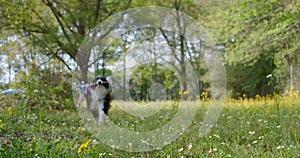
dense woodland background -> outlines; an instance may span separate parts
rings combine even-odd
[[[85,37],[96,25],[118,12],[137,7],[148,6],[158,6],[172,8],[178,12],[182,12],[192,17],[208,30],[216,42],[216,47],[222,55],[226,67],[227,87],[227,97],[254,97],[258,94],[263,95],[278,93],[283,94],[285,90],[290,88],[299,89],[300,85],[300,0],[270,0],[266,1],[246,0],[212,0],[208,1],[194,0],[170,0],[166,1],[158,0],[68,0],[64,1],[56,0],[0,0],[0,75],[1,80],[0,89],[13,88],[25,89],[27,93],[36,98],[36,102],[31,99],[32,104],[45,104],[40,102],[48,100],[54,105],[60,105],[58,101],[63,100],[68,103],[67,98],[71,98],[70,83],[75,68],[77,51]],[[159,28],[151,28],[143,30],[132,30],[128,27],[128,32],[121,37],[105,50],[101,60],[93,66],[97,68],[96,75],[110,76],[112,71],[107,68],[107,64],[114,62],[126,51],[131,43],[150,41],[157,37],[167,41],[169,46],[177,47],[188,59],[192,64],[199,81],[201,91],[210,91],[209,73],[205,63],[198,52],[184,44],[185,40]],[[149,88],[154,81],[164,85],[171,99],[179,98],[178,89],[185,91],[173,72],[159,65],[145,65],[136,70],[130,81],[131,89],[131,97],[136,100],[149,100]],[[89,75],[81,76],[83,81],[88,81]],[[41,93],[31,93],[36,89]],[[49,93],[53,95],[44,95]]]

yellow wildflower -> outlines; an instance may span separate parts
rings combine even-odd
[[[198,95],[196,96],[197,100],[200,100],[200,95]]]
[[[12,115],[12,108],[10,106],[7,110],[9,115]]]
[[[78,149],[78,153],[84,152],[85,154],[87,151],[88,146],[91,141],[91,139],[88,140],[88,141],[80,145],[80,147]]]
[[[189,94],[189,91],[183,91],[185,92],[182,94],[187,95]]]
[[[182,93],[182,91],[179,91],[179,95],[183,94]]]
[[[2,120],[0,118],[0,128],[3,128]]]

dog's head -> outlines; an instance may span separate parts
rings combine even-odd
[[[96,88],[97,86],[101,87],[102,85],[105,89],[109,89],[109,84],[106,78],[97,76],[97,78],[96,76],[92,82],[95,83]]]
[[[94,78],[92,82],[93,83],[95,84],[92,86],[92,90],[96,91],[98,99],[101,99],[106,98],[104,97],[110,93],[110,87],[108,82],[106,78],[97,76],[97,77]]]

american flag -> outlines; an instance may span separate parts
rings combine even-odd
[[[79,85],[73,86],[77,89],[78,93],[78,100],[76,102],[76,107],[78,108],[80,105],[83,99],[84,99],[88,92],[91,87],[91,85],[89,84],[85,84],[83,85]]]

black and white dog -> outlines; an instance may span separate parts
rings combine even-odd
[[[108,110],[110,109],[110,104],[112,97],[111,98],[111,93],[110,86],[106,78],[97,76],[93,79],[92,84],[81,85],[77,87],[79,92],[78,96],[78,100],[75,107],[79,107],[83,99],[86,98],[87,105],[93,116],[93,117],[98,123],[99,124],[105,120],[108,114]]]

